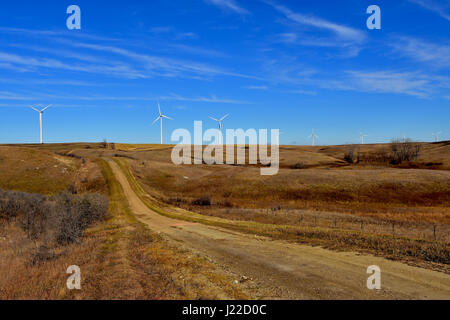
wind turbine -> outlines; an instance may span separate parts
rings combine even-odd
[[[368,136],[369,135],[364,134],[361,132],[360,134],[361,144],[364,144],[364,138]]]
[[[160,120],[161,128],[161,146],[163,143],[163,118],[165,118],[169,120],[175,120],[171,118],[162,114],[161,111],[160,105],[158,102],[158,107],[159,115],[152,124],[153,125],[159,120]]]
[[[224,116],[220,119],[218,119],[210,117],[209,118],[217,122],[218,122],[219,128],[219,130],[222,134],[222,121],[226,119],[229,115],[230,114],[228,114]]]
[[[435,142],[439,142],[439,136],[440,136],[442,132],[439,132],[431,134],[435,137]]]
[[[48,105],[48,106],[41,110],[36,109],[35,107],[39,106],[37,105],[34,107],[29,107],[39,113],[40,127],[40,144],[43,144],[43,115],[44,111],[51,107],[53,105]]]
[[[316,135],[314,131],[314,128],[312,131],[312,134],[308,137],[312,138],[312,146],[315,146],[315,138],[319,138],[320,137]]]

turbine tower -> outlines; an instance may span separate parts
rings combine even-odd
[[[40,144],[43,144],[43,115],[44,111],[51,107],[53,105],[48,105],[48,106],[41,110],[36,109],[35,107],[39,106],[37,105],[34,107],[29,107],[39,113],[40,129]]]
[[[440,136],[442,132],[439,132],[431,134],[435,137],[435,142],[439,142],[439,136]]]
[[[212,117],[208,117],[211,119],[217,122],[218,122],[219,128],[220,133],[222,133],[222,121],[226,119],[229,115],[230,114],[228,114],[224,116],[220,119],[217,119]]]
[[[316,135],[314,131],[314,128],[312,131],[312,134],[308,137],[312,138],[312,146],[315,146],[315,139],[320,137]]]
[[[163,143],[163,118],[165,118],[169,120],[175,120],[171,118],[162,114],[161,111],[160,105],[158,102],[158,107],[159,115],[152,124],[152,125],[156,123],[159,119],[160,120],[161,130],[161,146]]]
[[[361,144],[364,144],[364,141],[365,137],[369,136],[365,134],[364,134],[361,132],[360,134]]]

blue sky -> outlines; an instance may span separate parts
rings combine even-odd
[[[165,142],[175,128],[192,129],[194,120],[204,120],[204,128],[217,126],[208,116],[219,117],[229,113],[230,117],[224,123],[224,128],[280,128],[282,144],[310,144],[308,136],[314,127],[321,144],[358,143],[361,130],[368,135],[367,143],[385,142],[404,134],[416,140],[432,141],[432,132],[441,131],[443,139],[450,139],[450,0],[424,0],[370,1],[361,0],[325,1],[238,0],[103,1],[2,1],[0,7],[0,143],[33,143],[39,140],[38,114],[26,106],[54,104],[44,116],[44,138],[46,142],[100,141],[104,139],[117,142],[146,143],[159,142],[159,127],[150,125],[157,115],[156,102],[160,102],[164,113],[176,120],[165,122]],[[66,25],[66,9],[71,3],[81,7],[82,30],[67,30]],[[382,30],[368,30],[366,8],[373,3],[381,8]]]

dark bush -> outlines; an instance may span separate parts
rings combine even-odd
[[[210,196],[203,196],[199,198],[192,201],[193,206],[194,205],[203,206],[210,206],[211,204],[211,200]]]
[[[45,262],[53,259],[56,255],[46,246],[40,246],[32,255],[31,261],[31,265],[39,265]]]
[[[4,191],[0,190],[0,218],[9,220],[16,219],[20,227],[26,232],[28,237],[32,240],[43,238],[47,241],[55,241],[59,244],[64,244],[78,241],[83,234],[85,229],[94,222],[102,219],[106,216],[108,207],[108,199],[102,195],[96,194],[90,194],[76,195],[69,192],[65,192],[51,197],[47,197],[42,195],[17,192]]]
[[[358,158],[355,162],[384,163],[388,163],[392,165],[397,165],[401,164],[405,162],[417,161],[419,156],[420,156],[421,146],[419,143],[415,143],[408,139],[393,139],[389,147],[391,148],[386,148],[363,154],[360,158],[358,151]],[[344,158],[347,162],[351,163],[352,159],[351,149],[345,154]]]
[[[292,168],[290,169],[301,169],[305,168],[305,167],[304,163],[300,162],[298,162],[290,167]]]
[[[360,161],[360,156],[361,158],[359,146],[356,148],[352,146],[346,151],[344,155],[344,159],[346,162],[352,164],[361,162]]]
[[[401,141],[398,139],[392,141],[391,146],[390,163],[396,165],[394,164],[399,164],[405,161],[413,161],[418,159],[420,152],[421,148],[420,144],[414,144],[411,140],[407,139]]]

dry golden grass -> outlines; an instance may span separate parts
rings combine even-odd
[[[136,220],[128,208],[121,189],[106,163],[100,162],[104,176],[108,182],[110,201],[110,219],[89,229],[81,243],[62,247],[51,247],[55,257],[34,266],[30,262],[40,244],[28,240],[20,229],[13,224],[0,223],[0,269],[3,273],[0,279],[0,299],[175,299],[216,299],[233,298],[244,299],[249,297],[239,287],[232,284],[232,279],[202,258],[191,252],[178,249],[159,236],[151,232]],[[65,272],[69,265],[80,265],[82,276],[82,289],[71,291],[66,288],[66,281],[68,276]]]
[[[0,188],[19,191],[49,194],[59,192],[67,188],[70,184],[74,183],[78,170],[81,165],[81,161],[73,158],[65,158],[48,151],[25,147],[10,147],[0,146]]]
[[[342,162],[347,146],[327,147],[281,147],[281,168],[278,176],[262,177],[256,166],[176,166],[171,163],[169,146],[115,144],[115,149],[105,148],[100,144],[69,144],[34,146],[0,146],[0,188],[50,194],[62,191],[73,183],[80,192],[98,192],[109,193],[111,202],[111,219],[88,230],[82,243],[50,249],[58,256],[40,265],[29,265],[40,244],[28,241],[20,230],[11,225],[0,225],[0,270],[7,270],[0,282],[0,299],[152,299],[245,298],[247,294],[231,284],[231,279],[201,258],[189,252],[178,249],[159,236],[152,233],[135,220],[125,204],[121,190],[105,163],[97,161],[101,157],[120,157],[122,165],[128,161],[141,189],[141,196],[148,192],[152,197],[143,199],[159,213],[181,219],[215,225],[239,231],[327,247],[340,250],[356,250],[408,261],[449,272],[448,227],[450,223],[450,152],[448,144],[422,144],[423,151],[418,163],[404,168],[378,164],[347,165]],[[66,290],[66,268],[73,264],[82,266],[83,288],[80,292]],[[196,206],[191,203],[202,196],[211,196],[212,206]],[[358,230],[359,220],[347,223],[348,217],[364,219],[364,233]],[[386,228],[381,228],[375,223],[372,230],[369,224],[370,219],[388,223]],[[438,241],[432,241],[433,233],[429,227],[438,224]],[[361,146],[364,152],[369,153],[385,146]],[[395,236],[390,235],[390,224],[395,221]],[[412,233],[423,229],[426,234],[423,238]],[[417,229],[410,228],[409,223],[417,223]],[[339,217],[338,225],[334,225],[334,217]],[[300,169],[292,169],[297,163],[301,164]]]
[[[278,175],[270,177],[261,176],[259,168],[248,166],[236,166],[222,165],[218,166],[196,165],[174,166],[170,160],[170,150],[128,153],[135,160],[129,159],[135,175],[143,184],[147,191],[162,200],[189,208],[196,199],[209,195],[212,201],[212,207],[202,208],[203,212],[214,215],[218,208],[251,208],[256,209],[276,207],[334,212],[392,220],[450,224],[449,206],[450,200],[450,171],[444,170],[406,169],[385,166],[351,165],[342,166],[342,160],[331,161],[327,158],[310,156],[311,151],[301,151],[294,147],[290,148],[282,147],[281,152],[282,167]],[[306,164],[303,170],[290,169],[299,158]]]
[[[271,237],[277,239],[291,240],[296,242],[320,245],[327,248],[339,250],[355,250],[393,259],[400,260],[449,273],[450,256],[449,243],[441,241],[418,239],[393,235],[342,229],[336,227],[313,225],[314,226],[304,225],[299,226],[285,225],[279,223],[271,224],[266,224],[245,220],[233,220],[216,217],[215,215],[207,216],[172,206],[162,202],[146,192],[144,187],[134,178],[126,159],[115,159],[127,177],[132,188],[145,204],[154,211],[167,217],[221,227],[248,233]]]

